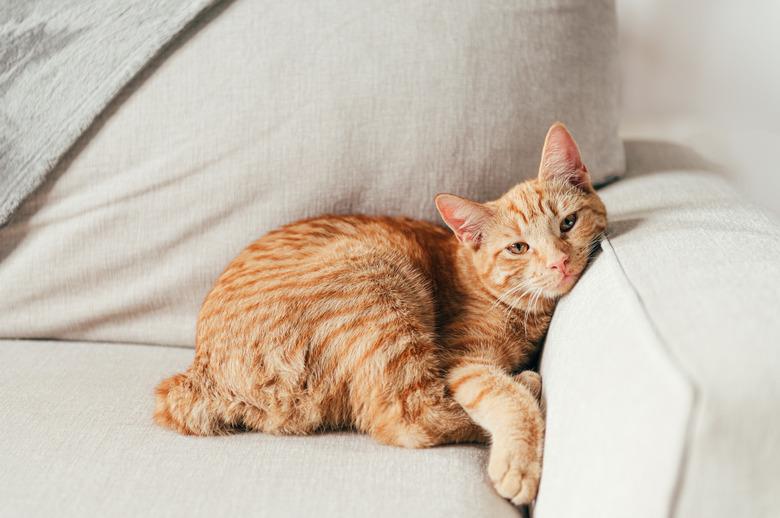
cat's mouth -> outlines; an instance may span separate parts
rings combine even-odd
[[[569,292],[577,281],[579,277],[579,274],[568,273],[562,277],[558,284],[557,289],[561,296]]]
[[[558,276],[556,280],[551,280],[546,290],[552,298],[560,297],[568,293],[572,288],[578,279],[581,272],[579,271],[570,271],[562,275]]]
[[[569,286],[574,283],[577,277],[574,273],[565,273],[561,278],[557,286],[559,288],[564,288]]]

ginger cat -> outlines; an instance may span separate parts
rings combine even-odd
[[[353,428],[387,444],[418,448],[453,442],[490,441],[489,475],[499,494],[519,505],[534,499],[540,478],[544,423],[538,400],[541,386],[537,373],[522,370],[533,359],[546,332],[557,299],[572,288],[606,226],[606,209],[594,190],[573,138],[560,122],[550,127],[544,145],[538,178],[519,184],[497,200],[482,204],[449,194],[438,194],[435,205],[454,235],[441,226],[405,218],[354,216],[328,216],[296,222],[273,231],[253,243],[231,262],[204,301],[198,320],[195,358],[189,370],[165,380],[157,387],[156,422],[182,433],[196,435],[224,434],[239,429],[278,434],[309,434],[320,430]]]

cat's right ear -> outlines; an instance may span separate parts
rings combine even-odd
[[[483,235],[485,226],[493,214],[487,206],[452,194],[438,194],[435,198],[435,203],[438,210],[445,223],[452,229],[459,241],[478,247]]]

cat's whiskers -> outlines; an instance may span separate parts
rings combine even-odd
[[[505,320],[505,324],[516,311],[520,310],[521,303],[525,302],[525,307],[523,310],[525,314],[524,323],[524,327],[526,326],[527,316],[531,309],[536,309],[536,303],[543,291],[541,288],[535,287],[533,282],[526,280],[502,295],[502,299],[511,294],[516,294],[520,289],[524,290],[512,301],[501,300],[504,304]]]
[[[524,314],[524,319],[523,324],[524,328],[527,328],[529,314],[533,314],[533,321],[535,325],[537,322],[537,315],[536,306],[543,293],[543,288],[536,288],[533,292],[531,296],[530,300],[525,309]]]
[[[523,297],[527,295],[532,289],[525,289],[515,301],[511,301],[505,305],[505,323],[511,318],[514,313],[518,308],[519,303],[521,302]]]
[[[602,232],[593,237],[589,243],[587,249],[586,247],[587,253],[589,258],[592,258],[595,254],[600,244],[606,237],[606,233]]]
[[[494,309],[500,304],[504,303],[505,322],[509,320],[513,313],[520,308],[521,303],[525,301],[524,308],[522,308],[524,316],[523,327],[527,327],[529,315],[533,315],[534,323],[537,321],[537,305],[544,292],[543,288],[535,287],[531,280],[524,280],[501,294],[491,306],[490,310]],[[511,295],[517,295],[511,300],[507,300]]]
[[[489,312],[496,308],[499,304],[503,303],[508,306],[511,305],[507,302],[506,298],[514,294],[518,291],[522,289],[527,288],[533,284],[528,280],[523,280],[523,281],[512,287],[498,297],[490,307]],[[526,290],[520,294],[519,298],[521,298],[529,292]]]

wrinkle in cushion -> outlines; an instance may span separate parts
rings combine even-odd
[[[594,174],[611,175],[623,170],[623,150],[617,135],[617,95],[614,9],[611,0],[565,0],[465,2],[364,1],[270,3],[236,0],[176,51],[127,99],[66,168],[59,171],[0,231],[0,337],[41,337],[193,345],[196,314],[204,295],[223,268],[245,245],[282,223],[318,214],[351,212],[401,214],[428,220],[436,217],[432,196],[446,190],[483,200],[496,197],[516,183],[536,173],[545,130],[555,119],[565,120],[575,135]]]

